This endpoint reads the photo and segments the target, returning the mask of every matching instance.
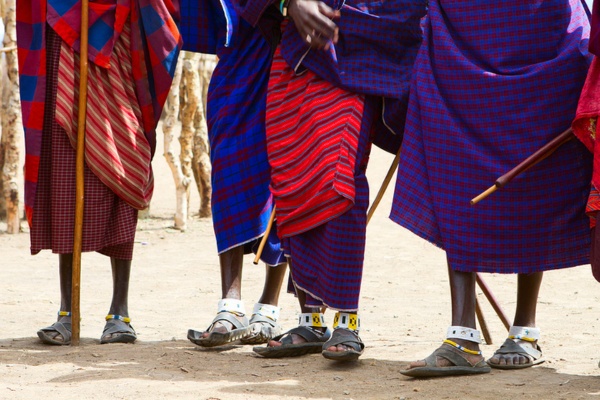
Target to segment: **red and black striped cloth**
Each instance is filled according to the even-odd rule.
[[[76,192],[75,169],[75,152],[64,129],[56,121],[55,116],[59,62],[62,40],[52,29],[47,29],[47,78],[44,121],[39,171],[39,178],[36,193],[31,231],[31,253],[35,254],[44,249],[50,249],[55,253],[64,254],[73,253],[73,234]],[[83,237],[82,248],[83,252],[94,251],[119,259],[131,259],[137,221],[137,211],[108,189],[86,164],[84,173],[85,187]]]
[[[325,305],[335,310],[356,311],[358,307],[363,268],[366,233],[366,214],[369,198],[368,184],[365,175],[374,123],[381,110],[379,99],[341,90],[310,71],[297,76],[277,51],[273,62],[267,100],[267,149],[271,166],[272,190],[277,208],[277,224],[284,251],[291,259],[291,276],[296,286],[307,293],[306,305],[311,306]]]

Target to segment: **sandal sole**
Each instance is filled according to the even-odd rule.
[[[488,364],[491,368],[503,370],[513,370],[529,368],[540,364],[544,362],[546,360],[542,359],[540,359],[531,363],[515,365],[501,365],[490,363],[488,361]]]
[[[188,332],[187,338],[193,343],[201,347],[207,348],[221,346],[235,342],[245,337],[251,333],[250,327],[245,327],[225,333],[214,332],[210,332],[209,336],[205,338],[201,338],[201,335],[205,332],[200,332],[190,329]]]
[[[362,354],[362,352],[350,351],[338,352],[326,351],[322,351],[323,357],[330,360],[339,361],[357,361]]]
[[[400,371],[401,374],[406,376],[419,378],[451,376],[468,375],[483,374],[491,372],[491,368],[480,367],[476,368],[462,367],[418,367],[408,370]]]
[[[137,336],[128,333],[124,333],[110,339],[105,340],[103,339],[100,340],[100,344],[122,343],[133,343],[137,340]]]
[[[257,354],[265,358],[277,358],[296,357],[305,355],[318,353],[322,351],[322,343],[300,343],[302,344],[290,345],[285,345],[274,347],[254,347],[253,351]]]

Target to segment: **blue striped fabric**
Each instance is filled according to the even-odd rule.
[[[217,28],[217,36],[203,43],[197,38],[184,37],[185,49],[207,49],[212,42],[219,61],[211,79],[208,94],[207,119],[211,151],[212,173],[212,203],[213,221],[219,253],[244,244],[249,244],[264,234],[273,205],[272,197],[269,190],[270,172],[266,154],[265,121],[266,93],[272,57],[270,46],[258,30],[239,18],[229,18],[237,22],[234,27],[227,29],[227,21],[219,0],[210,0],[208,18]],[[263,261],[273,265],[282,261],[277,235],[271,235],[271,243],[263,254]],[[194,5],[184,0],[182,11],[183,20],[191,21],[185,11]],[[228,32],[230,33],[234,32],[230,46],[226,46]],[[229,7],[230,16],[236,12]],[[190,34],[191,30],[183,30],[184,34]]]
[[[469,206],[469,200],[492,185],[495,180],[560,133],[568,128],[573,118],[590,59],[586,49],[590,25],[579,0],[468,0],[431,0],[424,42],[416,61],[401,160],[391,218],[416,234],[446,250],[450,266],[455,270],[509,273],[526,273],[589,263],[589,227],[584,208],[590,187],[591,159],[579,141],[571,141],[537,166],[518,177],[506,187],[475,206]]]

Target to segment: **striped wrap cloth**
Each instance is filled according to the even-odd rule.
[[[136,100],[140,108],[141,128],[150,149],[150,158],[154,151],[156,140],[154,131],[169,90],[181,44],[181,40],[177,26],[179,7],[177,0],[98,0],[90,2],[89,61],[101,68],[110,68],[110,61],[115,45],[128,18],[132,26],[130,47]],[[26,148],[25,177],[25,207],[28,219],[31,224],[38,174],[46,90],[46,62],[45,43],[47,26],[51,27],[76,53],[79,48],[81,5],[80,0],[20,0],[17,4],[17,38],[19,59],[21,99]],[[122,180],[123,171],[130,169],[126,161],[113,157],[101,168],[113,176],[102,181],[110,183],[117,192]],[[149,198],[148,192],[152,183],[141,183],[143,194],[134,199],[123,198],[137,208],[142,208]],[[145,179],[151,182],[151,175],[148,164]],[[95,161],[86,154],[86,162],[92,165]]]

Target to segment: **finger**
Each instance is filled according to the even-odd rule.
[[[326,4],[322,2],[318,2],[318,8],[320,13],[326,16],[330,19],[340,18],[340,12],[337,10],[335,10],[330,7]]]
[[[317,33],[312,36],[317,36],[324,39],[325,41],[329,40],[333,40],[336,36],[337,25],[332,21],[323,15],[319,13],[315,14],[311,14],[311,18],[307,18],[306,22],[306,26],[313,31]]]
[[[318,35],[313,32],[314,33],[307,34],[305,38],[304,37],[305,42],[309,44],[312,48],[321,49],[327,49],[329,46],[329,41],[321,36]]]

